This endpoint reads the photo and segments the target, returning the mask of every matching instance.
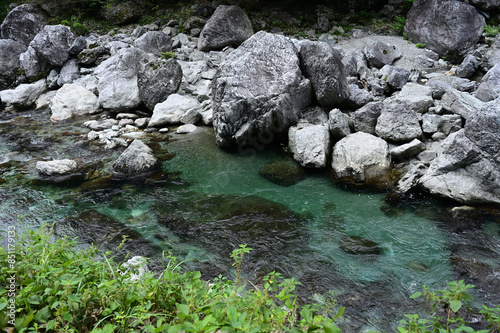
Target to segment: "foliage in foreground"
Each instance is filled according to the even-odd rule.
[[[272,272],[264,278],[263,286],[246,292],[244,286],[238,286],[241,264],[244,254],[251,250],[245,246],[241,246],[230,255],[235,261],[237,279],[233,282],[222,277],[210,282],[202,281],[200,272],[183,272],[176,258],[164,254],[164,269],[160,276],[149,273],[134,283],[131,271],[120,274],[124,267],[113,261],[109,252],[102,256],[95,247],[75,250],[75,242],[66,238],[51,242],[52,234],[43,227],[24,236],[17,243],[14,268],[16,277],[15,300],[16,309],[14,325],[18,332],[92,332],[96,333],[113,332],[211,332],[219,330],[223,332],[274,332],[278,331],[301,332],[308,331],[341,332],[333,323],[343,313],[343,308],[334,311],[333,318],[328,317],[333,308],[320,308],[315,305],[299,306],[293,292],[297,282],[292,279],[282,279],[279,273]],[[7,311],[13,293],[9,290],[10,282],[9,254],[0,247],[0,260],[2,264],[0,275],[0,329],[12,326]]]
[[[406,320],[401,321],[402,326],[398,327],[399,333],[443,333],[476,332],[464,318],[471,310],[467,304],[473,299],[468,290],[474,288],[474,285],[466,284],[462,281],[450,281],[446,289],[432,291],[426,286],[424,286],[424,292],[418,292],[413,294],[410,298],[416,299],[425,296],[427,302],[431,305],[430,318],[421,318],[418,314],[406,315]],[[488,324],[488,329],[480,330],[476,333],[490,333],[497,332],[500,328],[500,304],[495,308],[490,308],[484,305],[480,312]]]

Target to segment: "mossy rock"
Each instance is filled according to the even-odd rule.
[[[290,159],[285,159],[283,160],[273,161],[266,164],[259,170],[259,174],[270,181],[276,184],[287,187],[295,184],[307,178],[303,168],[299,164],[294,161]]]
[[[379,244],[374,241],[358,236],[345,235],[341,238],[339,245],[341,249],[345,252],[349,254],[360,255],[378,255],[382,254],[382,249]]]

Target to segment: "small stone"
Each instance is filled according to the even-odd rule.
[[[197,128],[195,125],[191,124],[186,124],[177,128],[176,133],[179,134],[185,134],[190,133],[196,130]]]
[[[163,128],[159,129],[160,134],[161,133],[165,133],[169,132],[169,129],[167,128]]]

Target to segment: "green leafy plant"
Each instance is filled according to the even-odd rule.
[[[162,271],[156,274],[150,272],[135,280],[130,277],[133,272],[114,260],[111,252],[101,253],[93,246],[86,249],[78,249],[74,240],[65,238],[54,240],[53,230],[44,226],[20,237],[16,251],[16,263],[15,270],[17,285],[14,296],[4,289],[0,289],[0,330],[12,325],[4,313],[13,296],[15,299],[16,310],[14,327],[17,332],[83,332],[104,333],[117,332],[275,332],[279,331],[298,332],[340,332],[334,322],[343,314],[343,308],[326,307],[315,304],[300,307],[293,292],[298,283],[293,279],[284,279],[278,272],[273,272],[264,277],[261,286],[247,289],[222,276],[205,282],[199,272],[184,271],[181,262],[170,254],[164,253]],[[6,286],[9,268],[7,252],[0,247],[0,286]],[[245,245],[241,245],[231,254],[238,272],[241,268],[244,256],[252,250]]]
[[[499,30],[498,25],[497,27],[487,24],[484,28],[484,35],[487,37],[493,37],[497,36],[500,31]]]
[[[470,327],[468,322],[462,316],[470,312],[468,304],[472,299],[472,295],[467,292],[475,286],[470,284],[465,284],[463,280],[459,281],[450,281],[446,289],[431,291],[426,285],[423,292],[417,292],[410,296],[411,299],[417,299],[424,296],[427,302],[432,305],[429,318],[422,318],[417,314],[405,315],[406,319],[401,321],[402,326],[398,327],[399,333],[419,333],[436,332],[440,333],[449,332],[457,333],[462,332],[476,332]],[[500,326],[500,321],[499,317],[500,311],[500,307],[494,308],[489,308],[483,305],[483,310],[480,311],[490,325],[491,330],[481,330],[477,333],[482,333],[495,332]]]
[[[83,15],[79,14],[78,15],[74,15],[68,20],[62,20],[60,24],[70,27],[71,31],[77,35],[83,35],[87,34],[90,30],[89,28],[85,26],[82,22],[82,16]]]
[[[426,46],[426,45],[422,43],[418,43],[414,45],[418,48],[425,48]]]
[[[175,58],[176,54],[176,53],[172,51],[167,51],[169,52],[160,52],[160,55],[161,59],[171,59]]]
[[[400,34],[403,35],[406,22],[406,18],[403,16],[397,16],[394,18],[394,22],[392,22],[388,23],[388,26],[395,31]]]

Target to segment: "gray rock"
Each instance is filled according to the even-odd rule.
[[[191,108],[180,118],[180,122],[184,124],[194,124],[198,122],[201,118],[201,108]]]
[[[84,36],[78,36],[74,41],[69,50],[69,54],[72,56],[75,56],[85,49],[87,44],[86,39]]]
[[[177,134],[186,134],[191,133],[195,131],[196,131],[197,128],[198,127],[193,124],[186,124],[178,127],[176,131]]]
[[[226,46],[231,46],[236,47],[238,46],[253,35],[253,30],[251,22],[245,12],[239,6],[230,6],[220,5],[206,23],[201,32],[198,41],[198,48],[203,51],[206,51],[224,48]]]
[[[259,170],[259,174],[265,178],[273,183],[283,186],[287,187],[295,184],[301,181],[307,177],[304,171],[304,168],[294,161],[288,158],[286,159],[278,160],[270,162],[266,164]]]
[[[98,80],[96,76],[92,74],[91,74],[80,77],[73,82],[73,83],[81,86],[92,93],[97,96],[98,94]]]
[[[427,150],[425,150],[418,154],[417,159],[426,165],[429,165],[433,160],[437,158],[438,154],[439,153],[435,150],[429,149]]]
[[[452,89],[452,86],[446,82],[439,80],[430,80],[426,82],[425,86],[431,89],[433,99],[441,99],[444,94],[449,90]]]
[[[500,8],[500,4],[495,0],[471,0],[469,3],[475,7],[480,9],[484,11],[498,11]]]
[[[484,103],[480,100],[466,92],[461,92],[455,89],[452,89],[447,91],[443,96],[441,100],[441,104],[444,109],[452,113],[457,114],[461,116],[465,119],[468,119],[470,115],[476,111],[481,109]]]
[[[182,117],[188,112],[193,109],[197,110],[199,114],[201,110],[200,103],[194,98],[177,94],[171,94],[165,101],[161,103],[156,104],[154,109],[153,114],[149,122],[148,127],[159,127],[168,125],[172,125],[181,123]]]
[[[371,93],[366,89],[362,89],[356,84],[349,84],[348,87],[348,91],[349,97],[347,103],[351,108],[356,109],[357,109],[373,101],[373,97]]]
[[[420,178],[424,175],[428,168],[423,162],[418,162],[411,165],[409,169],[405,174],[398,182],[394,189],[391,192],[386,199],[393,201],[400,201],[409,195],[412,190],[418,187],[419,182]]]
[[[156,56],[160,56],[162,52],[168,52],[172,50],[172,41],[170,37],[164,33],[160,31],[148,31],[140,37],[134,42],[134,46],[148,53],[152,53]]]
[[[380,116],[377,121],[376,129],[376,134],[380,137],[389,141],[400,142],[410,141],[414,139],[422,136],[422,131],[417,113],[412,110],[404,103],[392,102],[394,103],[384,103],[384,108]]]
[[[290,40],[283,36],[270,34],[262,31],[255,34],[238,48],[227,56],[219,68],[216,77],[213,82],[213,93],[214,127],[216,134],[216,141],[218,146],[227,147],[238,145],[258,144],[258,136],[271,140],[276,134],[285,132],[293,124],[297,121],[300,111],[309,105],[311,93],[310,81],[302,77],[296,48]]]
[[[21,43],[12,40],[6,39],[0,39],[0,91],[10,86],[15,79],[16,75],[16,72],[20,66],[20,55],[24,53],[27,49],[25,45]]]
[[[441,55],[452,61],[459,61],[475,46],[482,34],[485,23],[485,18],[472,6],[464,2],[453,0],[416,0],[407,15],[406,19],[405,32],[414,43],[421,43],[425,44],[427,48],[435,51]]]
[[[98,46],[91,48],[87,48],[83,50],[78,54],[77,59],[78,63],[81,65],[86,66],[90,66],[96,63],[97,60],[104,55],[105,55],[109,54],[109,50],[106,47],[102,46]]]
[[[497,64],[491,68],[483,77],[479,86],[475,94],[475,97],[484,102],[487,102],[495,99],[500,96],[500,64]]]
[[[426,113],[433,104],[432,90],[425,86],[415,83],[407,83],[397,95],[394,95],[387,100],[401,103],[405,103],[410,109],[418,113]]]
[[[475,56],[470,54],[466,56],[462,62],[455,71],[456,76],[463,78],[468,78],[472,77],[478,68],[480,63],[478,58]]]
[[[375,134],[376,133],[375,129],[377,124],[377,120],[382,112],[383,106],[383,102],[372,102],[367,104],[361,108],[355,111],[353,115],[353,123],[355,131],[359,132],[363,132],[371,134]]]
[[[95,113],[99,111],[99,104],[97,96],[79,85],[73,84],[64,84],[57,92],[51,102],[50,108],[52,113],[50,120],[54,122],[64,120],[72,117]]]
[[[99,81],[98,85],[99,97],[99,102],[104,109],[108,109],[114,112],[119,112],[136,108],[140,105],[141,101],[138,84],[138,74],[142,69],[141,65],[145,62],[149,62],[150,59],[144,51],[134,48],[127,48],[119,51],[117,55],[113,56],[99,65],[95,70],[95,74]]]
[[[463,127],[462,122],[462,117],[459,115],[454,114],[452,115],[442,115],[441,117],[441,121],[439,125],[439,130],[445,134],[445,135],[449,135],[451,133],[458,131]]]
[[[335,179],[339,181],[343,181],[355,183],[374,183],[386,186],[389,182],[391,167],[391,162],[388,145],[384,140],[367,133],[358,132],[345,137],[334,145],[332,156],[332,166]]]
[[[18,110],[25,110],[34,106],[38,97],[48,89],[44,78],[36,82],[29,84],[21,84],[14,89],[0,91],[0,99],[2,103],[9,107],[13,107]]]
[[[390,150],[391,157],[395,160],[405,160],[416,155],[420,153],[426,149],[426,147],[424,143],[417,139],[415,139],[410,142],[409,143],[398,146]]]
[[[329,129],[333,139],[337,141],[347,136],[347,135],[351,134],[351,130],[349,124],[349,116],[343,113],[338,109],[333,109],[329,114],[329,119],[328,123]]]
[[[468,119],[464,129],[454,134],[444,141],[448,141],[444,152],[433,161],[425,175],[420,179],[420,184],[433,194],[453,199],[466,204],[500,203],[500,160],[499,156],[500,146],[500,103],[488,103],[485,108],[474,113]]]
[[[46,25],[46,15],[36,6],[28,4],[23,4],[16,7],[11,11],[8,14],[5,18],[0,28],[2,39],[10,39],[21,43],[27,46],[41,29]]]
[[[139,97],[148,109],[153,110],[156,104],[165,101],[168,97],[170,95],[178,91],[182,80],[182,70],[180,65],[173,59],[163,60],[165,59],[156,59],[146,64],[144,69],[138,73],[138,81]]]
[[[395,45],[388,45],[380,41],[379,41],[369,46],[365,47],[364,53],[370,65],[377,68],[381,68],[385,65],[391,65],[397,60],[401,58],[402,56],[401,50]]]
[[[76,59],[69,59],[64,65],[61,69],[57,83],[60,87],[61,86],[67,83],[72,83],[77,79],[80,77],[79,67]]]
[[[78,168],[77,162],[73,160],[69,159],[61,159],[63,160],[41,161],[36,162],[36,169],[38,173],[43,176],[55,176],[68,175],[76,172]]]
[[[75,38],[69,27],[61,25],[45,25],[34,38],[29,45],[34,49],[38,57],[44,62],[53,66],[62,67],[69,57],[69,50],[73,43]]]
[[[40,73],[48,71],[48,65],[39,59],[35,51],[32,47],[28,47],[26,51],[19,56],[20,65],[19,67],[23,69],[25,74],[27,78],[33,78],[37,77]]]
[[[410,77],[411,73],[410,71],[404,68],[388,65],[386,65],[379,71],[382,76],[382,80],[386,82],[391,88],[396,89],[402,89],[403,87],[408,81]]]
[[[327,43],[321,42],[316,42],[305,40],[300,45],[299,56],[302,71],[305,77],[311,81],[312,88],[318,104],[325,106],[332,106],[343,102],[349,95],[349,91],[347,83],[345,69],[343,64],[340,52],[331,48]]]
[[[146,172],[151,171],[156,165],[157,161],[153,154],[153,150],[140,140],[136,138],[130,145],[118,158],[113,164],[113,170],[119,174],[122,174],[129,177],[139,176]]]
[[[443,121],[441,116],[437,114],[433,114],[427,113],[422,116],[422,131],[426,134],[432,134],[438,132],[442,122]]]
[[[330,148],[330,137],[329,130],[327,125],[314,125],[306,123],[300,123],[295,126],[290,127],[288,134],[290,151],[293,155],[293,159],[305,167],[318,168],[326,167],[326,165]]]

